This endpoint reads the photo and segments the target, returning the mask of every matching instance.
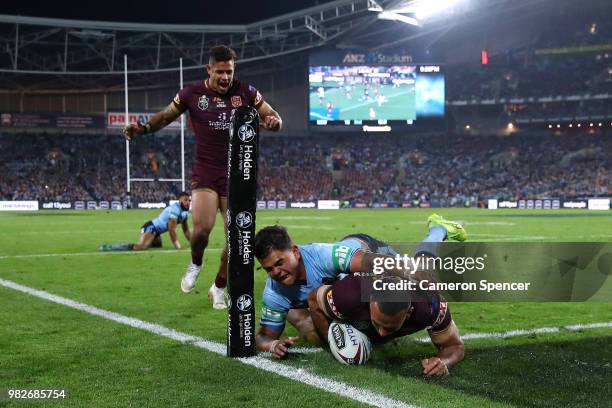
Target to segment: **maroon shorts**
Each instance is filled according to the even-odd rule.
[[[209,189],[214,191],[221,197],[227,197],[227,167],[216,167],[205,164],[194,162],[192,168],[192,176],[191,189],[192,191],[204,189]]]

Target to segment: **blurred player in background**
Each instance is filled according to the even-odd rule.
[[[177,250],[182,248],[177,236],[176,229],[177,224],[181,224],[186,239],[190,242],[191,236],[188,224],[188,218],[191,199],[189,195],[185,192],[181,192],[178,197],[178,202],[166,207],[158,217],[145,223],[141,228],[141,237],[139,243],[125,243],[109,245],[102,245],[98,247],[98,251],[136,251],[145,250],[151,247],[162,247],[161,234],[168,232],[173,245]]]
[[[211,48],[209,61],[206,67],[208,78],[194,85],[189,85],[178,92],[174,99],[164,110],[157,113],[145,124],[129,125],[124,129],[125,138],[132,140],[135,136],[158,131],[173,122],[185,111],[189,111],[196,140],[196,155],[192,169],[192,197],[193,231],[191,235],[191,262],[181,280],[181,290],[187,294],[193,290],[203,265],[203,258],[216,217],[217,211],[221,213],[224,223],[225,237],[227,237],[226,213],[227,209],[227,170],[231,111],[240,106],[252,106],[257,110],[261,118],[261,124],[264,128],[274,131],[281,130],[282,120],[278,113],[267,103],[253,86],[242,83],[234,78],[234,71],[236,54],[231,48],[221,45]],[[225,308],[223,292],[227,278],[227,241],[222,252],[219,270],[208,294],[213,301],[213,307],[219,309]]]
[[[263,294],[262,309],[259,329],[256,335],[257,350],[271,352],[274,357],[282,358],[288,353],[289,347],[297,341],[297,337],[281,337],[287,320],[297,329],[303,339],[310,343],[321,342],[308,310],[308,296],[315,289],[323,285],[330,285],[336,280],[353,273],[372,270],[372,264],[375,254],[395,255],[395,251],[389,245],[366,234],[352,234],[335,243],[316,243],[298,246],[293,243],[286,229],[279,225],[262,228],[257,234],[254,241],[253,251],[261,266],[268,274]],[[468,237],[461,225],[434,214],[428,219],[429,231],[427,236],[417,248],[416,255],[436,256],[437,245],[446,239],[462,241]]]

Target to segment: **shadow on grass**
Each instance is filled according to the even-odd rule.
[[[610,407],[612,399],[612,336],[584,339],[577,341],[563,341],[521,345],[507,345],[474,347],[467,344],[465,361],[452,369],[450,377],[441,379],[423,379],[423,381],[454,390],[500,402],[508,403],[523,407],[561,407],[572,406],[595,407]],[[403,344],[389,345],[377,351],[376,356],[367,364],[384,371],[407,377],[422,377],[419,361],[424,356],[433,354],[432,346]],[[406,364],[397,364],[404,360]]]

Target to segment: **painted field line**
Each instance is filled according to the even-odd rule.
[[[0,260],[5,259],[35,258],[58,257],[100,256],[117,255],[141,255],[145,254],[149,255],[154,254],[185,254],[189,252],[188,250],[161,250],[153,249],[155,250],[137,251],[102,251],[92,252],[70,253],[60,253],[38,254],[7,255],[0,255]],[[207,248],[205,252],[216,252],[221,251],[221,248]]]
[[[247,358],[238,358],[237,361],[274,374],[362,403],[382,408],[387,407],[416,408],[416,406],[386,397],[381,394],[366,390],[338,381],[311,373],[307,370],[292,367],[261,356]],[[122,324],[145,331],[186,344],[190,344],[208,351],[225,356],[226,352],[226,345],[184,333],[159,325],[98,308],[69,299],[25,286],[0,278],[0,285],[5,287],[78,310]]]
[[[569,331],[576,331],[599,328],[612,328],[612,321],[610,322],[602,322],[578,324],[569,325],[554,327],[545,327],[529,329],[521,329],[502,332],[493,332],[469,333],[461,335],[463,340],[490,339],[494,338],[501,339],[534,334],[541,334],[558,333],[564,330]],[[420,337],[412,340],[423,343],[428,343],[432,340],[428,338]]]

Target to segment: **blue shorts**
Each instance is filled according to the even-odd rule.
[[[160,236],[161,234],[158,230],[156,226],[151,222],[153,221],[147,221],[146,223],[142,225],[141,229],[141,233],[148,233],[152,234],[156,236]]]

